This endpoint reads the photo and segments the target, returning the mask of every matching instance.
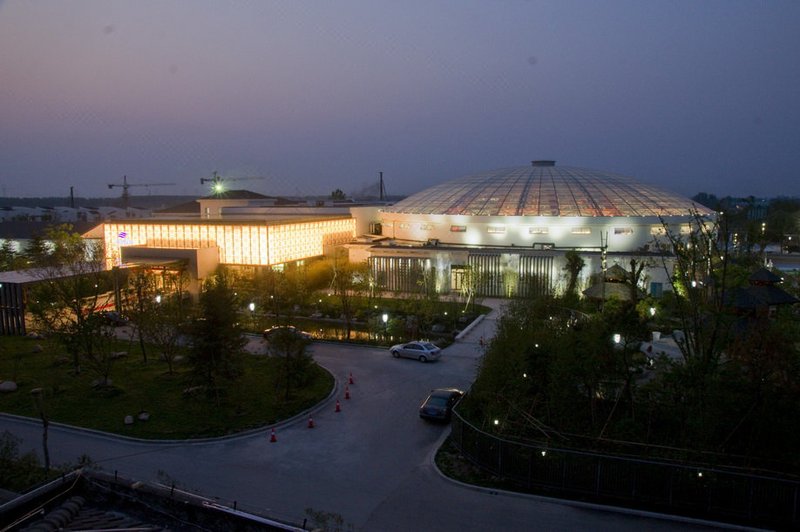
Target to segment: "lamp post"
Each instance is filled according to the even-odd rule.
[[[49,420],[44,407],[44,392],[43,388],[33,388],[30,393],[33,397],[35,405],[39,413],[42,423],[43,432],[42,433],[42,441],[45,466],[45,476],[49,475],[50,463],[50,459],[48,443],[48,434]]]
[[[384,329],[384,340],[386,339],[387,331],[387,323],[389,318],[388,313],[383,313],[381,318],[383,323]]]

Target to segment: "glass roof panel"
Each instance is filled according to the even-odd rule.
[[[502,169],[468,176],[438,184],[410,196],[391,206],[384,208],[385,212],[416,214],[433,214],[503,216],[657,216],[686,215],[694,211],[707,215],[711,212],[687,199],[653,185],[641,183],[632,178],[616,174],[579,168],[541,165]]]

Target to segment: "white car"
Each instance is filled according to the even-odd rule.
[[[437,360],[441,355],[441,349],[437,346],[429,342],[421,341],[413,341],[408,343],[395,345],[390,348],[391,354],[396,358],[400,357],[416,359],[422,362]]]

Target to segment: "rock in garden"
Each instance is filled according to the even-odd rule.
[[[140,421],[148,421],[150,417],[150,415],[148,412],[144,411],[142,411],[137,416]]]
[[[127,425],[131,425],[134,423],[134,419],[133,416],[129,415],[126,415],[124,419],[124,424]]]
[[[1,382],[0,383],[0,392],[5,392],[5,393],[17,391],[18,387],[16,383],[12,381],[3,381]]]

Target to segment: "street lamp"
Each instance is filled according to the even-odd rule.
[[[162,298],[161,294],[157,294],[155,298],[155,302],[158,304],[160,304],[162,300]]]
[[[388,313],[383,313],[381,318],[383,323],[384,329],[384,339],[386,338],[387,330],[387,323],[389,318]]]

